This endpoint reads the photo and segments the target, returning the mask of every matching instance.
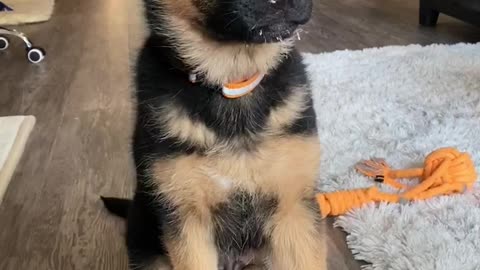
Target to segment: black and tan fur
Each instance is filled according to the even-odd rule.
[[[193,270],[242,269],[245,264],[251,264],[248,269],[301,270],[325,269],[325,257],[319,219],[320,214],[314,199],[314,185],[319,165],[319,143],[317,138],[316,121],[307,78],[301,57],[292,47],[292,41],[272,42],[245,42],[212,36],[204,30],[210,11],[216,8],[214,0],[146,0],[147,17],[153,31],[139,55],[136,77],[137,120],[133,142],[133,150],[138,176],[135,196],[129,207],[127,242],[132,269],[162,269],[159,260],[166,255],[174,270]],[[268,74],[258,87],[248,96],[232,100],[224,98],[218,91],[218,85],[252,75],[258,71]],[[188,72],[196,72],[202,79],[201,83],[192,84],[188,79]],[[118,201],[106,200],[106,206],[112,209]],[[240,266],[236,262],[242,260],[244,265]]]

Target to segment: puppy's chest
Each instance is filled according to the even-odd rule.
[[[306,137],[289,137],[273,138],[264,142],[251,152],[229,152],[207,155],[188,154],[165,160],[160,160],[154,163],[152,169],[153,175],[152,179],[160,192],[176,205],[190,205],[198,208],[203,206],[210,208],[230,199],[231,194],[239,190],[254,194],[259,192],[263,194],[274,194],[283,200],[287,198],[292,199],[298,198],[307,188],[312,188],[318,171],[319,155],[318,139],[314,136]]]
[[[207,155],[188,154],[165,160],[156,161],[152,168],[152,179],[161,195],[175,206],[178,213],[190,213],[194,212],[212,221],[217,247],[225,253],[236,255],[246,252],[250,249],[261,249],[268,240],[268,224],[276,213],[283,207],[294,205],[296,201],[302,200],[312,192],[319,165],[319,153],[318,140],[316,136],[291,136],[274,138],[264,142],[251,152],[229,152]]]

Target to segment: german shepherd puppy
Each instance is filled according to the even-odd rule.
[[[110,198],[103,198],[107,208],[118,215],[128,217],[127,244],[132,269],[160,269],[160,256],[166,256],[174,270],[261,269],[286,270],[311,270],[325,269],[325,260],[320,225],[320,214],[314,196],[314,186],[320,158],[315,114],[309,84],[301,56],[292,46],[296,28],[310,19],[312,8],[312,0],[145,0],[146,13],[151,32],[139,56],[136,71],[137,118],[133,142],[133,151],[137,174],[136,192],[133,201]],[[223,85],[252,77],[256,74],[265,74],[260,83],[249,94],[233,99],[225,98],[221,91]]]

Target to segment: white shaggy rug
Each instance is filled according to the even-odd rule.
[[[23,153],[26,143],[35,124],[35,117],[31,116],[10,116],[6,117],[0,117],[0,203],[1,203],[3,196],[6,191],[16,167]]]
[[[372,181],[356,173],[352,166],[359,160],[372,157],[385,157],[394,168],[407,168],[422,164],[426,155],[439,147],[452,146],[472,154],[478,172],[480,168],[480,45],[457,44],[452,46],[438,45],[423,47],[415,45],[404,47],[397,46],[359,51],[342,51],[318,55],[306,55],[305,61],[308,65],[314,91],[314,96],[323,151],[322,156],[320,190],[331,191],[372,186]],[[342,227],[348,234],[347,241],[356,259],[363,260],[369,263],[364,269],[413,269],[430,270],[480,269],[480,189],[477,184],[476,190],[464,195],[436,198],[428,201],[402,205],[369,205],[337,219],[336,225]]]

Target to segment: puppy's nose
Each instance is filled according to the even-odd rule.
[[[310,18],[312,10],[312,0],[287,0],[287,10],[286,14],[287,20],[293,23],[299,24],[303,24],[307,23]]]

